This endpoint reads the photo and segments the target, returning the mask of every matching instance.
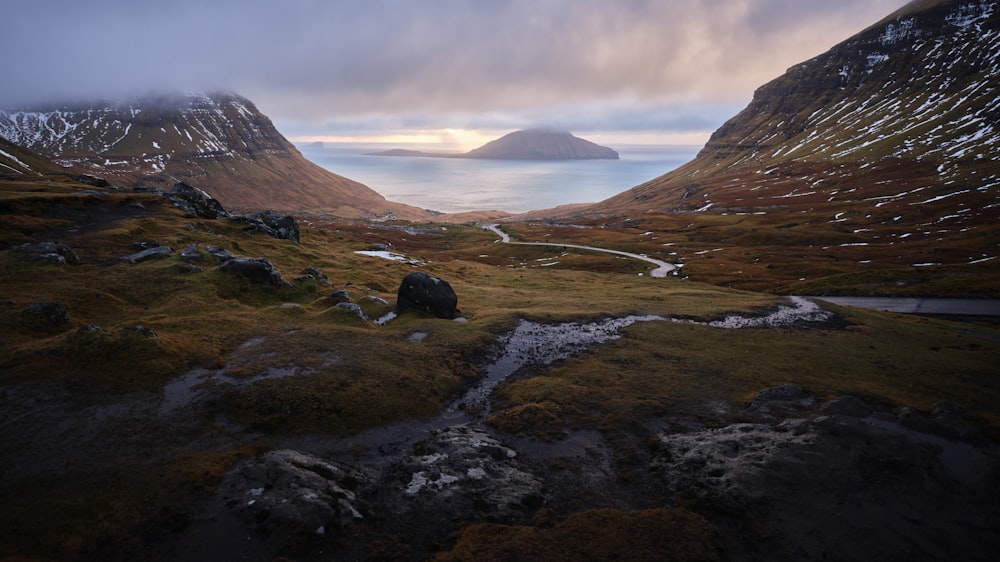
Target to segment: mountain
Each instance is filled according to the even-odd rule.
[[[586,159],[619,159],[618,153],[614,150],[577,137],[568,132],[539,129],[529,129],[510,133],[466,153],[458,154],[433,153],[401,149],[395,149],[376,153],[372,155],[388,156],[425,157],[511,160],[563,160]]]
[[[862,228],[878,224],[943,225],[955,232],[999,218],[1000,168],[995,158],[1000,151],[1000,19],[997,2],[920,1],[911,4],[819,56],[790,68],[785,74],[757,89],[749,106],[718,129],[693,161],[667,174],[586,209],[591,213],[690,212],[759,212],[819,208],[844,211],[843,219]]]
[[[0,136],[0,176],[14,176],[51,174],[65,172],[61,167],[43,158],[12,143]]]
[[[228,207],[239,208],[313,211],[347,217],[393,214],[399,218],[422,219],[431,215],[427,211],[389,201],[367,186],[327,171],[307,160],[249,100],[230,92],[141,98],[123,103],[78,104],[0,111],[0,136],[17,146],[33,152],[75,172],[103,177],[113,182],[169,187],[180,180],[203,189]]]

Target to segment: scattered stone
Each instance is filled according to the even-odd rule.
[[[234,221],[251,226],[248,231],[255,232],[260,232],[279,239],[286,239],[298,243],[300,240],[300,230],[297,221],[291,216],[281,216],[271,211],[262,211],[252,215],[244,216],[240,215],[229,217]]]
[[[156,259],[161,259],[166,257],[173,253],[173,249],[168,246],[155,246],[127,256],[122,257],[121,260],[127,263],[134,264],[145,261]]]
[[[275,287],[287,285],[278,269],[273,266],[266,258],[233,258],[219,265],[219,270],[234,273],[243,276],[255,284]]]
[[[225,209],[220,202],[213,198],[205,191],[182,182],[178,182],[174,186],[169,196],[174,205],[186,211],[196,214],[199,218],[214,219],[228,218],[232,215]]]
[[[397,312],[401,313],[411,309],[423,311],[440,318],[455,318],[458,297],[448,282],[440,278],[432,276],[422,271],[409,273],[403,280],[398,290],[397,297]]]
[[[62,243],[46,242],[39,243],[24,243],[17,247],[18,251],[29,255],[29,259],[53,263],[68,264],[80,264],[79,256],[68,246]]]
[[[181,251],[180,256],[184,261],[201,261],[205,258],[197,245],[191,245]]]
[[[365,296],[364,300],[372,302],[379,305],[388,306],[389,302],[381,297],[371,296]]]
[[[221,263],[234,259],[234,256],[227,250],[221,247],[212,245],[206,247],[206,251],[207,251]]]
[[[343,530],[352,523],[362,521],[367,510],[355,493],[371,478],[361,470],[344,464],[325,461],[296,451],[278,449],[239,464],[228,473],[220,489],[229,506],[269,537],[273,535],[329,534]]]
[[[45,301],[31,304],[28,308],[23,311],[27,322],[35,328],[46,329],[60,328],[69,322],[69,314],[65,305],[61,303]]]
[[[78,334],[97,333],[103,333],[105,330],[100,325],[91,323],[81,327],[77,331]]]
[[[335,305],[335,308],[342,309],[352,312],[356,314],[362,319],[367,321],[368,318],[362,307],[357,304],[348,302],[340,302]]]

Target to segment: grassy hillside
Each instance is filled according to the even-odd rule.
[[[244,224],[189,216],[156,194],[81,184],[63,175],[0,181],[0,431],[0,498],[7,507],[0,518],[0,555],[25,559],[85,559],[97,553],[120,552],[185,526],[187,509],[212,492],[228,468],[248,455],[392,423],[432,417],[479,376],[498,335],[524,318],[551,322],[640,313],[706,320],[736,311],[762,311],[777,304],[774,296],[726,288],[721,276],[747,251],[717,237],[739,226],[739,237],[757,237],[760,275],[778,284],[790,274],[810,278],[837,268],[807,260],[769,264],[787,241],[807,237],[817,246],[851,241],[850,233],[765,224],[762,217],[735,217],[569,229],[523,224],[510,229],[524,239],[591,243],[642,252],[652,242],[684,256],[688,278],[650,279],[641,262],[585,252],[498,244],[490,233],[473,226],[400,223],[382,224],[303,216],[301,244],[246,232]],[[683,420],[712,425],[726,423],[761,388],[791,382],[825,397],[850,392],[894,407],[909,405],[925,410],[940,399],[950,400],[994,436],[1000,429],[994,368],[1000,358],[1000,331],[992,325],[835,308],[840,319],[819,330],[766,329],[727,331],[693,324],[657,322],[633,326],[622,339],[501,387],[490,423],[497,431],[551,438],[581,429],[601,431],[620,447],[614,465],[627,483],[634,441],[619,437],[644,424]],[[453,552],[532,540],[594,533],[608,525],[651,525],[648,537],[681,527],[694,538],[712,536],[711,524],[688,511],[625,513],[597,495],[536,520],[533,528],[469,528]],[[342,289],[373,319],[391,311],[402,276],[419,268],[448,280],[457,291],[463,323],[406,313],[383,327],[336,306],[331,292]],[[218,270],[206,247],[221,246],[237,256],[267,258],[291,284],[265,288]],[[390,558],[413,555],[408,538],[363,527],[341,541],[355,541]],[[192,373],[224,369],[228,378],[197,388],[211,398],[187,403],[174,384]],[[79,263],[41,262],[19,249],[22,243],[59,242],[74,250]],[[162,259],[130,264],[120,260],[143,245],[169,245],[175,252]],[[379,243],[420,263],[416,265],[354,253]],[[52,321],[32,312],[34,303],[63,303],[69,319]],[[187,262],[178,253],[195,244],[203,260]],[[321,268],[330,283],[304,275],[307,268]],[[610,512],[574,512],[592,507],[611,508]]]

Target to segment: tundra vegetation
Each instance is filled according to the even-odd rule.
[[[641,314],[702,321],[775,308],[780,293],[996,296],[997,263],[915,268],[903,257],[892,267],[871,271],[858,267],[851,235],[831,228],[767,224],[768,216],[652,216],[615,224],[514,223],[504,227],[515,239],[587,244],[640,253],[685,264],[679,276],[654,280],[643,262],[580,250],[502,244],[478,225],[364,221],[300,214],[300,243],[254,233],[235,220],[198,218],[154,192],[97,187],[65,176],[0,181],[0,452],[1,464],[0,556],[18,559],[125,558],[137,544],[187,524],[187,510],[214,490],[237,460],[324,436],[346,436],[389,424],[434,418],[478,378],[499,337],[523,319],[549,323]],[[610,466],[623,486],[642,475],[637,458],[655,452],[650,426],[719,427],[737,420],[760,389],[793,383],[824,399],[850,393],[890,409],[908,406],[924,411],[947,399],[991,439],[1000,435],[996,365],[1000,363],[1000,331],[993,321],[900,315],[829,306],[837,319],[822,327],[721,330],[693,322],[646,322],[630,326],[622,338],[500,384],[487,424],[499,434],[545,444],[578,432],[599,432],[612,447]],[[575,547],[642,560],[652,553],[672,553],[681,560],[718,557],[715,528],[693,499],[651,498],[622,507],[620,499],[596,489],[571,501],[548,505],[521,521],[459,521],[432,545],[362,524],[329,546],[350,551],[363,542],[368,558],[498,559],[513,555],[572,559]],[[399,281],[417,269],[448,280],[456,292],[461,322],[406,312],[382,326],[373,320],[392,312]],[[211,245],[237,256],[268,259],[288,283],[265,287],[219,269]],[[170,384],[197,370],[225,372],[225,382],[212,378],[200,389],[209,399],[171,402]],[[42,258],[20,250],[24,243],[59,242],[74,251],[77,264]],[[126,263],[121,258],[153,245],[174,250],[158,259]],[[69,319],[38,318],[33,304],[62,303]],[[356,252],[381,247],[411,259],[401,262]],[[866,259],[890,258],[899,248],[866,246]],[[547,468],[572,479],[577,468],[560,459]],[[337,307],[345,298],[364,312]],[[200,259],[180,254],[193,246]]]

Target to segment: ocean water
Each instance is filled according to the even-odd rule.
[[[666,173],[694,158],[700,147],[683,145],[643,145],[615,146],[621,160],[537,161],[516,161],[372,156],[364,154],[398,147],[379,144],[355,144],[325,143],[296,145],[304,156],[313,162],[333,172],[365,184],[390,200],[440,212],[460,212],[478,210],[499,210],[514,213],[550,208],[565,204],[598,202]]]

